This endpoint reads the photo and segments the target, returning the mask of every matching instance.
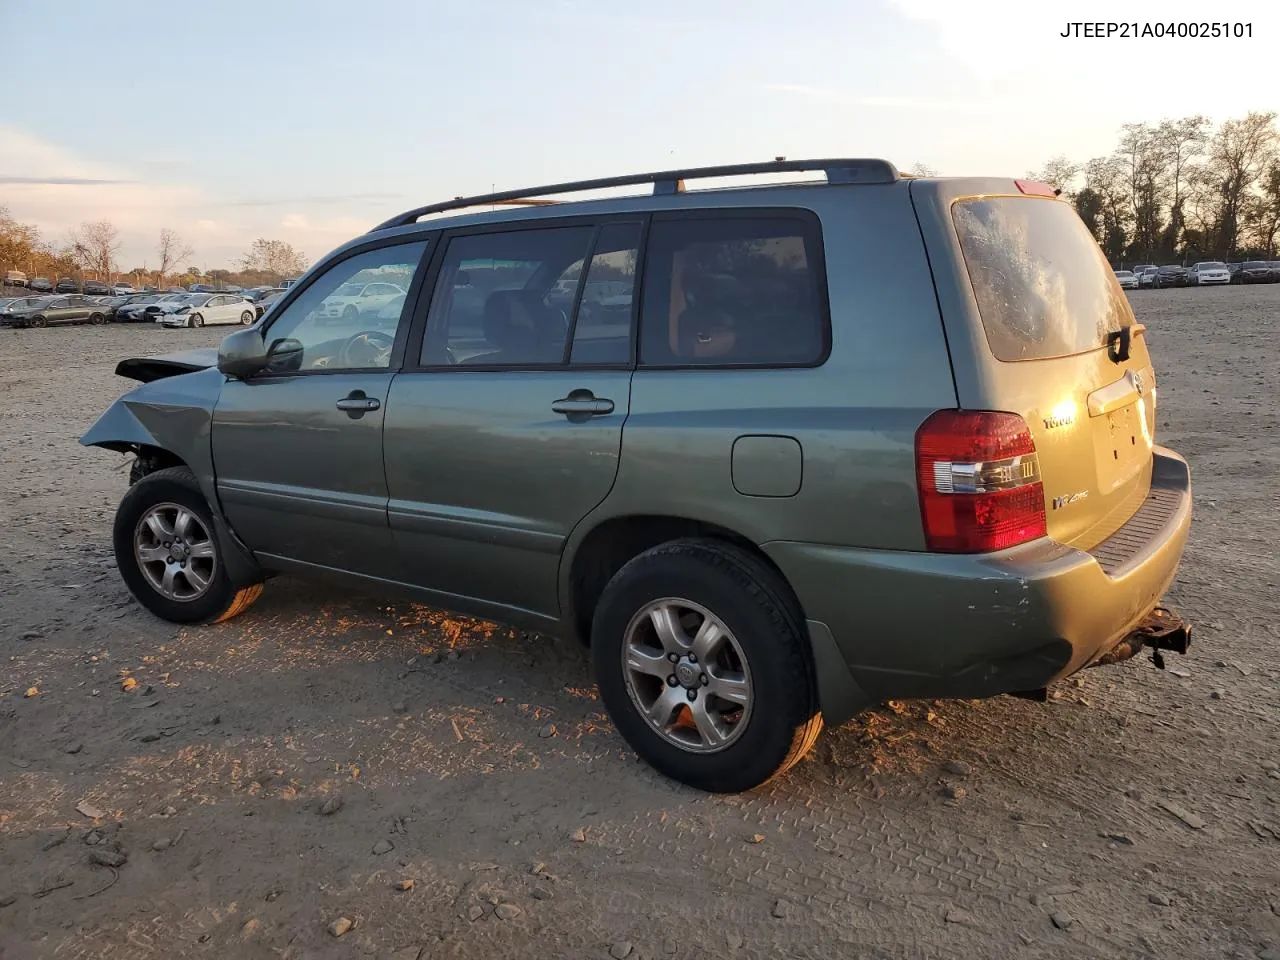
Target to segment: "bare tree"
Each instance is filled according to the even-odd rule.
[[[194,250],[173,230],[167,227],[161,229],[157,248],[157,252],[160,258],[159,273],[159,286],[163,286],[164,277],[180,262],[192,256]]]
[[[1161,246],[1164,251],[1171,253],[1178,248],[1185,222],[1185,202],[1196,159],[1203,154],[1208,138],[1208,118],[1199,115],[1176,120],[1166,120],[1156,129],[1156,137],[1162,147],[1171,191],[1170,206],[1170,217]]]
[[[98,274],[100,279],[110,281],[116,264],[116,258],[122,246],[117,228],[110,222],[105,221],[85,222],[71,233],[68,251],[82,269]]]
[[[243,270],[267,274],[277,279],[289,277],[302,272],[307,266],[306,257],[285,241],[257,238],[242,259]]]
[[[1096,197],[1099,225],[1099,242],[1109,258],[1117,262],[1123,257],[1127,241],[1127,226],[1129,222],[1129,197],[1125,181],[1125,166],[1118,158],[1111,156],[1091,159],[1084,166],[1085,190],[1089,190]]]
[[[933,177],[937,176],[937,171],[927,164],[917,160],[908,171],[909,174],[919,177]]]
[[[1149,260],[1154,254],[1159,242],[1163,223],[1163,208],[1166,192],[1168,163],[1163,143],[1156,129],[1146,124],[1124,124],[1116,156],[1123,161],[1133,224],[1132,248],[1135,255]]]
[[[1210,143],[1206,169],[1206,179],[1211,191],[1209,202],[1216,208],[1213,218],[1217,245],[1228,257],[1236,251],[1241,235],[1245,211],[1252,189],[1275,154],[1277,143],[1280,139],[1275,128],[1276,112],[1251,112],[1244,118],[1225,121]]]
[[[1255,230],[1258,243],[1267,257],[1275,256],[1277,235],[1280,231],[1280,158],[1272,158],[1260,180],[1260,190],[1255,215]]]
[[[1059,155],[1050,159],[1041,170],[1029,171],[1027,178],[1045,183],[1058,188],[1065,199],[1070,200],[1074,197],[1073,185],[1080,172],[1080,165],[1071,161],[1064,155]]]

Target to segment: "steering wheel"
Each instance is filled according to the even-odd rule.
[[[339,367],[350,368],[383,367],[389,365],[390,353],[394,343],[394,337],[384,332],[368,330],[353,335],[344,342],[338,353]]]

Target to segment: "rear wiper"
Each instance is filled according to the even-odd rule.
[[[1118,364],[1128,361],[1130,357],[1131,331],[1128,325],[1107,334],[1106,343],[1109,359],[1114,363]]]

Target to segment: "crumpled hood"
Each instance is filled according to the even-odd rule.
[[[218,351],[216,347],[205,347],[176,352],[152,357],[129,358],[120,362],[114,371],[117,375],[145,383],[194,371],[216,367]]]

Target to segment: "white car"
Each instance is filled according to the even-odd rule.
[[[113,290],[114,294],[119,296],[128,295],[132,295],[138,292],[134,286],[128,283],[122,282],[118,282],[113,285]]]
[[[1222,262],[1211,261],[1209,262],[1198,262],[1189,269],[1187,281],[1190,285],[1230,284],[1231,276],[1226,264]]]
[[[1137,289],[1139,285],[1138,277],[1132,271],[1126,270],[1115,270],[1115,275],[1118,282],[1122,289]]]
[[[256,318],[256,311],[251,303],[238,294],[195,294],[189,296],[176,310],[159,315],[156,322],[168,327],[199,327],[209,324],[252,324]]]
[[[406,295],[406,290],[396,284],[385,282],[350,282],[343,285],[322,301],[318,312],[321,317],[328,319],[342,319],[353,322],[362,315],[378,316],[390,304]]]

